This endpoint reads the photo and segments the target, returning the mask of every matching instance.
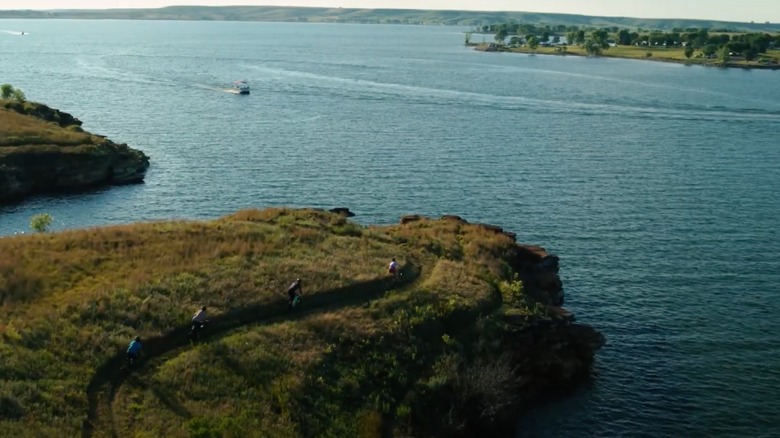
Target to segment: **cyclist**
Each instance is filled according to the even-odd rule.
[[[134,363],[139,357],[141,352],[142,346],[139,336],[136,336],[130,343],[126,353],[126,357],[128,364]]]
[[[288,289],[289,307],[293,307],[299,301],[302,294],[302,286],[301,279],[297,278],[291,285]]]
[[[389,274],[393,280],[397,280],[400,273],[399,265],[394,257],[391,261],[388,270]]]
[[[207,315],[207,307],[202,305],[201,309],[196,312],[193,317],[192,320],[191,334],[196,335],[203,327],[206,322],[208,322]]]

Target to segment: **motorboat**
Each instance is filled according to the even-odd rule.
[[[250,94],[250,88],[246,80],[238,80],[240,81],[235,81],[233,84],[233,90],[238,94],[246,94],[246,95]]]

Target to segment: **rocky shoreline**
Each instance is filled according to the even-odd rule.
[[[149,166],[149,157],[141,151],[131,148],[125,144],[118,144],[102,136],[91,134],[81,129],[81,121],[69,114],[38,103],[24,102],[0,101],[0,116],[8,117],[9,125],[0,129],[0,138],[6,137],[0,144],[0,203],[18,202],[30,196],[46,193],[74,191],[97,186],[141,183]],[[34,126],[42,132],[37,136],[25,131],[23,137],[14,131],[15,125],[23,124]],[[69,141],[60,143],[50,140],[61,136]],[[70,141],[76,135],[84,141]]]
[[[460,412],[463,427],[458,436],[475,436],[487,432],[494,435],[508,436],[515,433],[517,417],[539,401],[563,396],[589,378],[595,353],[606,344],[605,336],[590,325],[575,323],[575,315],[564,307],[564,289],[559,274],[559,258],[539,246],[522,244],[516,242],[516,234],[491,224],[474,224],[483,228],[508,237],[515,242],[510,258],[512,269],[522,283],[524,292],[543,307],[544,318],[537,318],[521,313],[505,312],[501,315],[503,324],[500,354],[487,359],[499,363],[507,359],[506,368],[512,370],[514,377],[506,382],[504,400],[486,416],[485,400],[468,402]],[[402,216],[400,223],[404,224],[429,219],[419,215]],[[469,224],[465,219],[447,214],[440,219]]]

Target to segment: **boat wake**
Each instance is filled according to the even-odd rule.
[[[30,33],[22,31],[6,30],[0,30],[0,32],[12,35],[19,36],[27,35]]]
[[[770,110],[743,108],[710,107],[703,105],[654,106],[643,102],[622,103],[610,102],[576,102],[567,100],[549,99],[533,97],[497,95],[486,93],[382,82],[326,75],[315,73],[250,65],[249,67],[261,71],[269,79],[281,82],[292,82],[298,85],[299,89],[306,88],[330,94],[337,94],[356,99],[371,99],[375,100],[398,99],[413,103],[437,105],[466,105],[486,107],[498,110],[529,111],[538,111],[542,108],[549,113],[597,115],[619,113],[631,117],[667,118],[691,120],[780,121],[780,110]]]

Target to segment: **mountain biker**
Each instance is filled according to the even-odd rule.
[[[126,355],[127,361],[131,363],[137,360],[140,355],[142,347],[139,336],[136,336],[130,343],[127,350]]]
[[[397,280],[400,272],[399,265],[394,257],[391,261],[388,269],[389,275],[394,279],[392,280]]]
[[[300,297],[302,294],[302,286],[301,279],[297,278],[291,285],[288,289],[289,305],[291,307],[295,304],[295,299]]]
[[[207,306],[202,306],[200,310],[195,313],[192,319],[192,326],[193,330],[200,330],[208,320],[207,317]]]

